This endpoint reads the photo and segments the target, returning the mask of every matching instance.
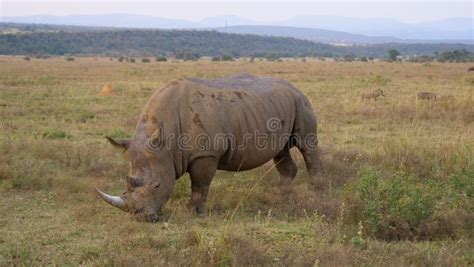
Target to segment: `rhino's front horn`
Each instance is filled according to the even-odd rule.
[[[97,188],[95,188],[95,189],[102,199],[111,205],[125,211],[126,210],[126,206],[125,202],[121,197],[108,195]]]

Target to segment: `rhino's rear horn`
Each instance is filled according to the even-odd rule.
[[[112,137],[106,136],[105,137],[110,143],[116,147],[120,148],[127,149],[130,143],[130,140],[126,139],[113,139]]]

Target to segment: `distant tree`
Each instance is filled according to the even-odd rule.
[[[271,54],[267,54],[266,57],[267,61],[275,61],[281,58],[280,57],[279,55],[274,53],[269,53]]]
[[[474,59],[474,53],[472,53],[464,49],[460,50],[456,50],[448,51],[438,54],[437,55],[438,60],[441,62],[449,61],[450,62],[462,62],[473,61]]]
[[[224,61],[233,61],[233,59],[231,55],[227,54],[223,54],[221,57],[221,60]]]
[[[193,60],[198,60],[200,57],[199,53],[191,51],[192,50],[185,50],[183,51],[179,51],[175,53],[175,58],[178,59],[182,59],[186,61]]]
[[[431,62],[435,59],[434,58],[426,55],[420,55],[422,56],[411,57],[407,60],[410,62],[421,63]]]
[[[355,58],[351,55],[345,55],[343,59],[344,61],[348,62],[352,62],[354,59]]]
[[[391,61],[396,61],[398,56],[400,55],[399,51],[395,49],[390,49],[388,52],[388,59]]]

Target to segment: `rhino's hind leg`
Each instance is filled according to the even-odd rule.
[[[325,188],[326,184],[322,176],[322,164],[320,158],[318,146],[318,140],[316,135],[317,131],[316,117],[312,111],[308,106],[301,105],[301,109],[298,113],[295,122],[295,126],[294,139],[292,139],[292,144],[298,148],[302,154],[305,164],[307,170],[311,180],[311,183],[319,190]]]
[[[304,148],[300,148],[300,151],[302,154],[305,162],[306,168],[311,179],[311,181],[318,190],[322,189],[326,187],[326,183],[323,179],[322,174],[322,166],[320,158],[318,149],[317,148],[309,149]]]
[[[202,157],[194,160],[190,165],[188,171],[190,174],[191,180],[192,194],[191,198],[190,205],[199,215],[205,212],[205,204],[206,204],[209,187],[214,176],[216,172],[217,166],[217,160],[212,157]]]
[[[291,156],[290,152],[288,147],[287,147],[283,150],[273,159],[277,170],[280,175],[281,181],[285,183],[289,183],[295,177],[297,173],[297,167]]]

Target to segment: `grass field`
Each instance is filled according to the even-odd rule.
[[[474,264],[474,73],[467,71],[469,64],[359,62],[305,61],[290,60],[281,62],[254,61],[214,62],[203,60],[192,62],[123,63],[107,58],[77,58],[73,61],[58,58],[25,60],[20,57],[0,57],[1,160],[0,168],[0,265],[244,265],[303,265],[320,266],[363,265],[469,266]],[[125,213],[106,204],[93,191],[94,185],[116,195],[124,190],[128,164],[121,153],[108,144],[104,136],[130,137],[141,109],[154,90],[176,77],[218,77],[242,72],[287,79],[308,96],[318,117],[320,146],[323,154],[324,176],[329,185],[322,193],[310,186],[300,153],[292,151],[300,170],[290,193],[280,187],[277,173],[270,163],[251,171],[238,173],[218,172],[211,186],[207,216],[198,217],[186,207],[191,193],[189,177],[179,179],[171,199],[163,210],[162,221],[155,224],[136,222]],[[417,101],[416,94],[422,91],[454,96],[452,101]],[[376,100],[361,100],[360,93],[378,88],[384,89],[386,97]],[[110,96],[99,95],[106,82],[111,82],[113,90]]]

